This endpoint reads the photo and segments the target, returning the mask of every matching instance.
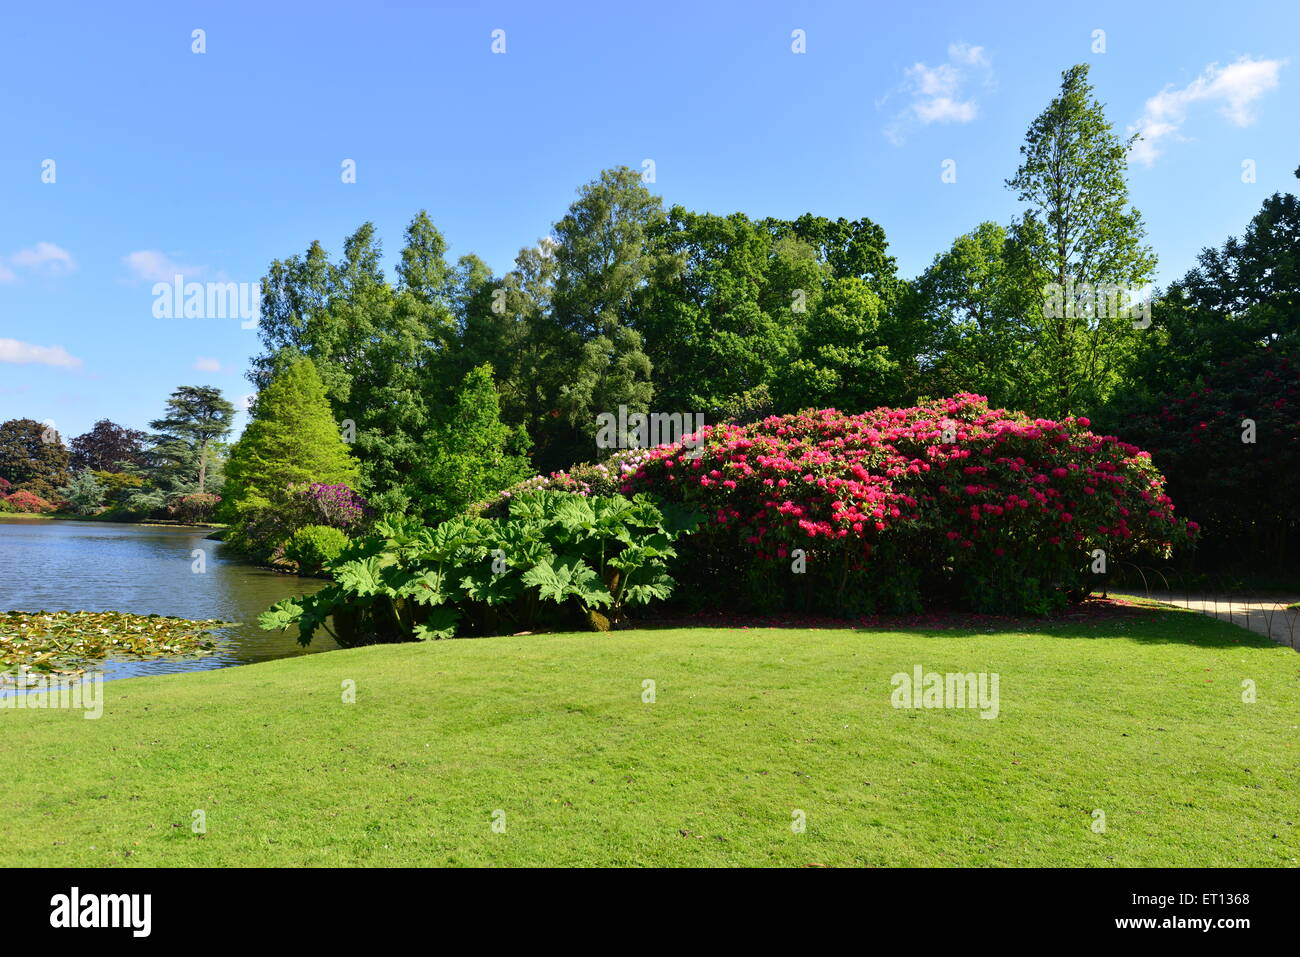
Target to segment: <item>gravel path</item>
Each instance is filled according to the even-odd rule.
[[[1286,608],[1299,600],[1300,596],[1244,597],[1194,593],[1188,594],[1152,591],[1149,597],[1154,600],[1198,611],[1266,636],[1279,643],[1300,650],[1300,613]],[[1128,593],[1133,597],[1143,597],[1138,593]]]

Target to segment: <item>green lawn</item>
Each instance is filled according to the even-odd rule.
[[[203,673],[107,683],[104,717],[86,721],[80,712],[1,710],[0,863],[7,865],[1059,865],[1296,865],[1300,855],[1300,656],[1244,631],[1191,612],[1163,612],[1084,626],[1047,625],[1028,633],[746,629],[692,629],[498,638],[365,648]],[[1001,714],[987,721],[975,710],[906,710],[890,707],[891,676],[920,664],[928,671],[998,672]],[[195,808],[206,812],[207,834],[190,831]],[[1242,680],[1255,682],[1257,702],[1242,702]],[[340,701],[346,680],[356,681],[356,704]],[[656,702],[642,703],[645,679],[656,682]],[[1106,832],[1093,832],[1094,808],[1106,812]],[[796,809],[807,815],[804,834],[790,828]],[[506,812],[504,834],[490,826],[497,810]]]

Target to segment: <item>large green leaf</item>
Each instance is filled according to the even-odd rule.
[[[441,606],[432,609],[426,621],[415,626],[414,633],[417,640],[432,640],[454,638],[460,615],[454,608],[447,606]]]
[[[525,572],[523,578],[524,582],[539,589],[539,598],[561,603],[569,597],[575,597],[586,607],[608,606],[612,601],[612,596],[603,588],[595,571],[582,560],[564,560],[557,562],[547,559]]]
[[[386,564],[379,555],[364,559],[335,565],[332,572],[335,580],[339,585],[361,597],[372,597],[384,591],[383,572]]]
[[[409,597],[419,604],[440,605],[451,597],[444,589],[446,580],[445,574],[439,570],[428,569],[418,572],[410,573],[406,580],[397,591],[398,597]]]
[[[266,611],[259,615],[258,621],[259,627],[265,630],[283,630],[298,622],[302,614],[300,599],[291,597],[276,602]]]

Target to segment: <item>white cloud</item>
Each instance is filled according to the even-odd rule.
[[[193,368],[198,371],[217,373],[222,372],[222,365],[218,359],[205,357],[198,357],[195,361]]]
[[[1234,125],[1244,128],[1255,121],[1254,105],[1256,100],[1279,86],[1278,75],[1286,60],[1254,59],[1247,54],[1225,67],[1210,63],[1199,76],[1184,87],[1176,88],[1171,84],[1146,101],[1142,117],[1128,130],[1142,135],[1130,151],[1134,160],[1150,167],[1162,151],[1162,142],[1168,139],[1181,140],[1179,130],[1186,120],[1189,108],[1195,103],[1204,102],[1216,104],[1220,113]]]
[[[172,260],[167,254],[157,250],[141,250],[128,253],[122,260],[133,273],[135,278],[155,282],[172,282],[177,274],[188,278],[195,278],[206,272],[206,267],[181,265]]]
[[[911,102],[884,129],[885,136],[897,145],[902,143],[907,132],[916,127],[939,123],[969,123],[978,117],[978,105],[974,95],[966,91],[974,81],[989,87],[992,82],[991,62],[984,48],[963,43],[950,43],[947,49],[948,60],[934,67],[920,61],[905,69],[902,83],[896,92],[911,97]],[[887,98],[876,103],[879,108]]]
[[[967,123],[976,118],[977,108],[974,101],[956,101],[948,97],[937,97],[930,100],[914,104],[914,111],[923,124],[938,122],[946,122]]]
[[[0,362],[19,364],[38,364],[62,367],[74,368],[82,366],[82,360],[71,355],[61,346],[39,346],[13,339],[0,338]]]
[[[67,274],[76,268],[75,260],[68,251],[50,242],[42,241],[32,247],[20,250],[8,258],[7,262],[0,257],[0,282],[10,282],[16,280],[17,274],[12,267],[53,275]]]
[[[955,62],[967,65],[987,67],[991,65],[982,46],[973,46],[963,43],[951,43],[948,48],[949,58]]]

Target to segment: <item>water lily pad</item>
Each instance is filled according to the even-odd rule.
[[[157,615],[141,615],[121,612],[19,611],[0,612],[0,677],[11,675],[25,668],[31,671],[60,674],[77,674],[85,671],[91,662],[108,658],[154,658],[163,655],[191,656],[211,653],[216,646],[211,630],[234,623],[212,619],[197,620]]]

